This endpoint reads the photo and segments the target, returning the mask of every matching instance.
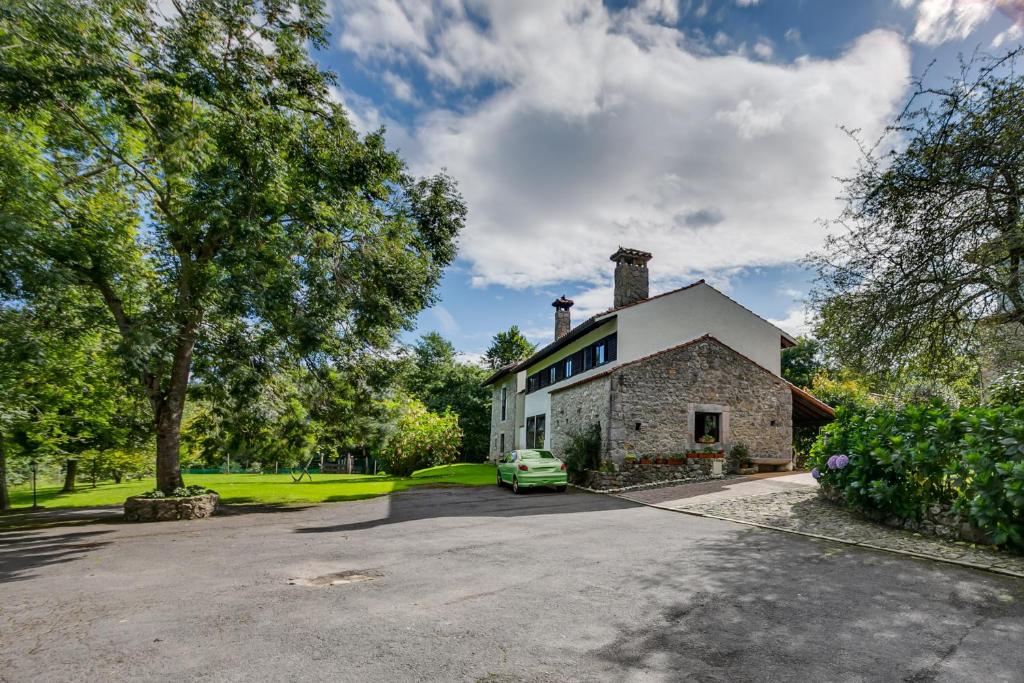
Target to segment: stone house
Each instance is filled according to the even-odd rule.
[[[546,448],[560,455],[570,435],[599,424],[603,456],[621,464],[626,455],[657,457],[701,449],[701,437],[712,437],[715,448],[727,449],[742,441],[754,457],[773,464],[788,464],[792,458],[793,424],[826,422],[834,416],[831,408],[781,377],[781,350],[796,343],[793,337],[702,281],[655,296],[649,296],[649,252],[621,248],[610,258],[616,264],[613,307],[573,327],[569,316],[573,302],[563,296],[552,303],[555,310],[555,340],[521,362],[497,370],[485,382],[493,389],[490,458],[517,448]]]

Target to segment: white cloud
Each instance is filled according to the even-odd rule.
[[[753,51],[756,56],[766,60],[771,58],[775,52],[771,42],[765,38],[761,38],[754,44]]]
[[[785,318],[770,320],[769,321],[784,331],[794,336],[810,335],[814,327],[814,323],[803,306],[789,309]]]
[[[768,63],[737,54],[709,56],[690,51],[684,34],[659,22],[666,2],[613,13],[598,0],[533,0],[473,2],[472,18],[457,0],[382,0],[350,6],[341,2],[341,45],[350,46],[373,68],[385,71],[393,64],[418,64],[453,106],[424,112],[408,129],[389,122],[389,143],[400,148],[419,173],[445,168],[459,181],[470,211],[459,254],[469,262],[475,283],[537,288],[568,280],[590,283],[586,291],[573,294],[576,320],[610,305],[610,255],[619,244],[652,251],[652,293],[741,267],[793,262],[818,245],[823,236],[815,220],[837,213],[835,176],[848,173],[857,161],[857,149],[836,126],[860,127],[868,138],[880,133],[904,95],[909,75],[909,52],[899,35],[880,30],[861,37],[835,60],[801,58],[790,64]],[[362,15],[387,19],[392,31],[370,23]],[[489,83],[483,92],[470,87]]]
[[[1005,44],[1009,45],[1013,43],[1018,42],[1024,37],[1024,23],[1016,23],[1009,28],[999,33],[992,41],[992,47],[999,48]]]
[[[385,71],[380,78],[391,88],[392,92],[397,99],[404,102],[415,102],[416,100],[412,87],[408,82],[396,74],[390,71]]]
[[[904,8],[915,8],[916,20],[912,38],[916,42],[934,46],[948,41],[965,39],[978,27],[990,18],[996,10],[1007,16],[1014,22],[1013,26],[999,35],[992,44],[996,48],[1004,43],[1017,39],[1021,36],[1021,26],[1024,22],[1024,0],[895,0]]]
[[[460,326],[450,312],[443,306],[439,305],[430,309],[441,330],[444,335],[450,336],[459,332]]]

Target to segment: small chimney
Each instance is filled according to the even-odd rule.
[[[554,340],[559,339],[568,333],[571,328],[571,323],[570,308],[574,305],[574,301],[570,300],[563,295],[551,304],[555,309],[555,327]]]
[[[616,308],[638,302],[648,298],[649,294],[649,275],[647,263],[652,257],[651,253],[638,250],[619,247],[618,251],[609,258],[616,263],[614,278],[614,307]]]

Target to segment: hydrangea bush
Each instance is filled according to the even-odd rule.
[[[917,520],[932,505],[951,506],[970,520],[974,525],[989,533],[996,543],[1024,547],[1024,407],[1016,405],[954,409],[937,401],[926,405],[879,406],[863,411],[837,410],[837,420],[822,429],[807,461],[821,486],[841,491],[847,503],[865,509]]]

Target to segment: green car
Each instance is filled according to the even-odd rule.
[[[501,458],[497,466],[497,486],[511,485],[513,492],[519,494],[527,487],[548,486],[555,487],[560,493],[567,489],[567,474],[565,464],[550,452],[545,450],[528,449],[512,451]]]

